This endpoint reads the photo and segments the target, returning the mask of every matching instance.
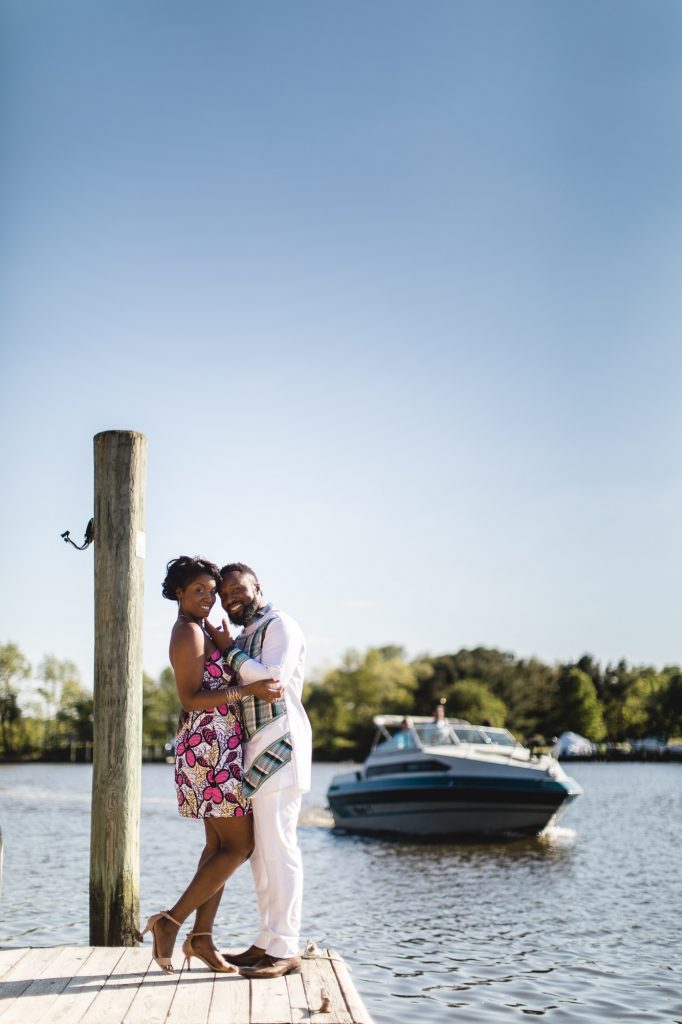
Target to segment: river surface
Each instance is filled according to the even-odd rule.
[[[542,1015],[553,1024],[624,1024],[628,1022],[682,1022],[681,890],[682,846],[682,764],[590,764],[580,763],[568,769],[585,790],[547,838],[489,844],[420,844],[353,837],[332,833],[324,795],[335,766],[315,765],[312,791],[305,801],[299,833],[306,873],[302,940],[337,949],[352,967],[354,982],[377,1024],[411,1024],[511,1022]],[[91,766],[37,764],[0,766],[0,822],[4,839],[4,876],[1,902],[0,945],[88,944],[88,888]],[[171,766],[145,765],[142,772],[141,903],[143,917],[172,903],[191,877],[202,845],[203,826],[177,816]],[[255,906],[250,871],[246,865],[229,882],[217,921],[216,938],[229,948],[240,948],[254,938]]]

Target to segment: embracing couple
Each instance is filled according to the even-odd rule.
[[[305,644],[301,629],[291,617],[266,603],[256,573],[244,563],[231,563],[220,568],[205,559],[182,556],[168,563],[162,595],[178,603],[178,616],[171,633],[170,658],[182,707],[176,744],[175,779],[180,815],[204,821],[205,843],[194,878],[173,907],[150,917],[142,933],[152,932],[154,960],[165,972],[173,973],[171,958],[179,927],[195,911],[194,925],[181,947],[189,968],[194,955],[218,973],[241,973],[251,978],[272,978],[300,970],[299,939],[303,881],[302,863],[296,833],[302,794],[310,789],[311,755],[311,728],[302,703]],[[213,924],[227,878],[250,856],[261,924],[255,942],[241,953],[218,952],[212,941]],[[235,641],[225,619],[218,630],[207,619],[218,595],[231,624],[243,628]]]

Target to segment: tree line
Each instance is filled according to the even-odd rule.
[[[82,683],[77,666],[71,660],[60,660],[52,655],[45,656],[34,669],[15,643],[0,644],[0,760],[48,758],[65,759],[71,756],[77,760],[89,759],[93,738],[93,694]],[[172,668],[166,667],[155,680],[145,673],[143,677],[143,748],[151,755],[161,756],[165,744],[174,737],[178,723],[179,705]]]
[[[625,660],[602,666],[589,654],[576,661],[550,665],[538,659],[519,659],[510,653],[483,646],[454,653],[408,659],[401,646],[383,646],[360,652],[348,650],[339,666],[318,673],[306,685],[303,699],[312,723],[315,756],[329,759],[364,758],[375,730],[371,719],[377,714],[429,715],[441,700],[449,717],[506,727],[525,742],[545,743],[568,729],[597,742],[618,742],[655,735],[665,740],[682,735],[682,671],[679,666],[630,666]],[[92,743],[93,697],[82,683],[75,663],[48,655],[34,669],[14,643],[0,644],[0,760],[65,756]],[[143,675],[143,747],[158,753],[175,737],[179,706],[172,669],[168,666],[156,679]]]
[[[550,665],[536,658],[521,659],[507,652],[485,647],[408,660],[401,647],[385,646],[362,652],[348,651],[339,667],[332,668],[307,687],[304,700],[312,724],[316,755],[333,759],[345,757],[364,758],[375,730],[371,718],[376,714],[430,715],[438,702],[444,701],[447,717],[507,727],[521,740],[543,746],[564,731],[574,731],[594,741],[615,743],[654,735],[666,740],[682,734],[682,670],[678,667],[630,666],[625,660],[602,666],[589,654],[573,662]]]

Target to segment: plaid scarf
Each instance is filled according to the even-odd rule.
[[[292,744],[288,731],[258,754],[243,776],[243,795],[250,796],[271,776],[280,768],[292,760]],[[223,656],[223,661],[230,670],[238,675],[240,666],[249,658],[260,662],[265,635],[272,619],[268,615],[273,607],[268,603],[260,612],[254,621],[258,622],[257,628],[246,637],[243,631],[235,642],[235,646]],[[285,701],[283,697],[270,703],[250,695],[241,698],[243,723],[246,740],[249,741],[274,720],[287,714]]]
[[[235,646],[222,657],[227,667],[238,676],[240,666],[249,658],[260,662],[265,635],[272,618],[266,618],[272,607],[269,603],[260,612],[255,621],[261,620],[255,630],[246,637],[243,631],[235,642]],[[276,718],[286,714],[286,707],[283,697],[269,704],[251,695],[241,698],[244,728],[247,740],[251,739],[263,728]]]
[[[291,761],[292,751],[292,745],[289,732],[268,746],[257,756],[249,767],[244,773],[242,779],[242,796],[251,797],[265,781],[269,778],[279,769]]]

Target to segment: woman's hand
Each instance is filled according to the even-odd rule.
[[[270,679],[265,679],[249,684],[252,694],[260,699],[270,703],[278,699],[283,696],[285,688],[283,684],[276,680]]]
[[[220,629],[216,627],[206,619],[204,621],[204,626],[216,647],[223,654],[234,645],[234,640],[229,630],[228,620],[223,616]]]

